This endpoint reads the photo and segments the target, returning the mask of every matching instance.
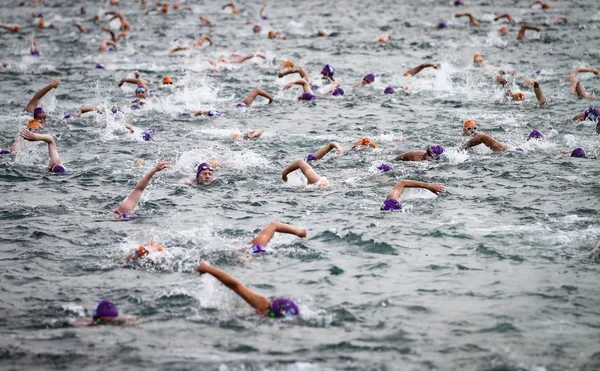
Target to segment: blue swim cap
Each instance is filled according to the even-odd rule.
[[[295,304],[293,300],[284,298],[277,298],[272,300],[269,306],[269,316],[277,318],[290,317],[294,316],[299,315],[299,307]]]
[[[400,211],[402,208],[400,203],[397,199],[391,198],[387,199],[381,204],[380,211]]]

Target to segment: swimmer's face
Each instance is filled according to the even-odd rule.
[[[483,58],[479,57],[474,59],[474,66],[478,68],[480,68],[484,66],[484,62]]]
[[[36,114],[35,118],[39,123],[43,125],[44,123],[45,125],[47,117],[46,113],[41,113],[37,115]]]
[[[147,95],[146,90],[144,89],[136,89],[136,98],[142,99],[146,99]]]
[[[40,128],[36,127],[29,127],[27,130],[31,132],[39,134],[41,132]]]
[[[463,130],[463,136],[473,136],[477,134],[477,126],[470,126],[468,127],[464,127]]]
[[[367,80],[368,79],[363,78],[362,83],[362,85],[367,85],[371,84],[371,81]]]
[[[200,184],[207,184],[211,183],[214,179],[214,175],[212,171],[208,169],[204,169],[206,170],[202,170],[198,175],[196,181]]]

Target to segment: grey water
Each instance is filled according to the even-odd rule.
[[[24,26],[19,33],[0,32],[0,62],[9,62],[0,72],[0,147],[8,148],[30,116],[22,110],[34,93],[58,76],[61,84],[41,101],[49,116],[45,132],[55,137],[62,160],[72,172],[62,175],[47,173],[47,149],[34,143],[23,143],[18,155],[0,157],[0,367],[4,370],[87,369],[152,370],[592,370],[600,369],[600,268],[586,258],[599,239],[600,161],[567,157],[574,147],[583,147],[590,156],[600,152],[593,122],[572,122],[570,118],[595,103],[570,96],[565,78],[575,67],[599,66],[600,6],[596,0],[552,1],[550,10],[530,9],[525,1],[469,1],[467,8],[457,8],[449,1],[272,1],[266,9],[267,20],[259,20],[260,2],[239,2],[241,16],[221,9],[225,2],[181,1],[190,9],[145,15],[138,1],[122,0],[118,8],[132,25],[128,40],[119,42],[116,52],[98,53],[97,46],[107,36],[92,19],[98,11],[114,9],[105,1],[54,1],[35,7],[2,0],[0,23]],[[299,318],[282,320],[256,317],[250,307],[213,278],[198,275],[194,268],[204,258],[264,295],[293,297],[302,310]],[[289,78],[277,79],[276,67],[287,58],[306,68],[316,82],[323,64],[333,65],[347,95],[336,99],[320,92],[314,102],[298,102],[299,90],[280,91]],[[293,174],[288,185],[280,180],[283,167],[334,140],[348,148],[365,136],[376,141],[376,150],[330,154],[313,167],[331,183],[325,190],[303,186],[303,177]],[[307,239],[278,234],[269,245],[270,254],[241,264],[233,254],[274,219],[308,229]],[[172,162],[168,169],[155,175],[136,210],[137,220],[115,222],[105,216],[125,198],[150,167],[162,158]],[[138,327],[73,328],[72,321],[88,316],[101,298],[115,301],[121,313],[137,317]],[[448,192],[436,197],[425,191],[408,191],[400,213],[380,213],[379,205],[400,178],[442,183]],[[479,130],[526,152],[493,153],[481,148],[461,152],[463,121],[476,120]],[[129,111],[135,88],[116,83],[137,70],[157,92],[141,110]],[[443,145],[449,156],[442,162],[395,163],[394,156],[432,144]],[[195,174],[195,164],[209,160],[221,162],[216,182],[206,187],[185,187],[178,182]],[[159,241],[166,251],[160,260],[133,266],[125,263],[123,257],[146,241]],[[526,93],[525,102],[506,102],[490,70],[516,69],[513,88]],[[68,121],[62,118],[80,107],[123,107],[125,119],[138,129],[132,136],[113,115],[92,113]],[[266,57],[215,72],[205,60],[233,54],[266,53]],[[259,97],[249,110],[233,108],[256,86],[276,96],[271,106]],[[190,45],[203,33],[209,33],[216,45],[171,55],[167,52],[179,43]],[[535,77],[556,105],[538,108],[534,93],[522,82]],[[494,16],[509,11],[519,24],[509,26],[509,37],[500,37]],[[233,141],[233,134],[261,127],[265,133],[258,141]],[[441,63],[441,70],[425,70],[415,77],[403,77],[405,71],[423,62]],[[224,113],[223,118],[191,117],[184,112],[213,108]],[[528,32],[523,43],[515,41],[521,23],[541,26],[542,33]],[[580,77],[588,92],[599,91],[599,78],[589,73]],[[471,11],[484,25],[474,29],[454,13]],[[34,11],[59,28],[39,30],[29,13]],[[412,86],[412,95],[384,95],[385,86]],[[472,58],[479,52],[491,66],[487,73],[473,67]],[[352,88],[368,72],[377,76],[373,86]],[[535,128],[545,133],[544,142],[526,142],[527,134]],[[29,56],[26,39],[35,36],[41,56]],[[140,140],[139,130],[158,129],[152,142]],[[162,76],[169,74],[180,88],[161,87]],[[336,37],[314,37],[318,28],[341,33]],[[383,162],[393,165],[392,173],[379,174],[375,167]],[[286,40],[268,40],[270,28],[287,35]],[[260,21],[263,33],[254,35],[248,20]],[[559,14],[569,17],[567,24],[546,24]],[[93,32],[81,35],[73,24],[79,21]],[[378,46],[379,35],[390,32],[392,41]],[[212,26],[201,26],[200,14],[212,20]],[[140,169],[132,165],[137,157],[146,161]],[[448,29],[435,29],[440,21],[448,24]],[[119,22],[109,24],[118,32]]]

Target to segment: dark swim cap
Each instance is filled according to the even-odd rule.
[[[118,317],[118,311],[114,303],[110,301],[106,300],[101,300],[97,305],[93,313],[93,320],[97,320],[104,317]]]
[[[323,68],[321,72],[322,75],[329,77],[333,77],[335,70],[331,65],[327,64],[323,67]]]
[[[284,298],[277,298],[272,300],[269,306],[269,316],[277,318],[290,317],[294,316],[299,315],[299,307],[295,304],[293,300]]]
[[[198,165],[196,179],[200,175],[201,171],[205,170],[209,170],[212,172],[214,171],[211,165],[207,163],[201,163]]]
[[[332,93],[333,96],[343,96],[345,92],[344,91],[341,87],[339,87],[335,89]]]
[[[535,129],[532,131],[531,131],[528,137],[528,141],[530,139],[543,139],[544,136],[543,135],[539,130]]]
[[[316,99],[315,95],[311,93],[306,92],[301,95],[300,100],[304,100],[311,101]]]
[[[37,107],[34,109],[33,116],[35,119],[36,117],[36,116],[40,114],[45,113],[45,112],[42,107]]]
[[[583,148],[579,147],[579,148],[574,149],[571,154],[571,157],[581,158],[585,158],[586,156],[585,152]]]
[[[369,81],[370,83],[374,82],[375,78],[374,74],[371,73],[366,75],[363,78],[363,80]]]
[[[383,163],[376,168],[381,172],[387,172],[393,170],[393,168],[388,164]]]
[[[308,162],[319,160],[318,159],[314,154],[308,154],[305,159],[305,160],[308,164]]]
[[[584,114],[584,119],[586,120],[590,120],[594,121],[598,120],[599,117],[600,119],[600,111],[599,109],[594,107],[591,107],[587,109]]]
[[[398,211],[402,209],[400,202],[396,199],[392,198],[388,199],[387,199],[381,204],[380,211]]]
[[[64,167],[62,165],[56,164],[52,166],[51,171],[51,172],[56,173],[65,173],[69,171]]]
[[[428,155],[436,160],[439,160],[441,156],[445,151],[443,147],[441,146],[435,145],[431,145],[433,146],[429,146],[426,151],[427,151]]]
[[[394,88],[390,86],[389,86],[385,88],[384,93],[387,94],[394,94],[395,92]]]
[[[149,128],[142,133],[142,139],[145,141],[151,141],[153,140],[152,135],[157,132],[157,130],[153,128]]]

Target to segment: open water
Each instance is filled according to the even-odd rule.
[[[46,1],[46,6],[17,6],[18,1],[1,1],[1,23],[23,25],[21,33],[0,33],[0,60],[10,64],[1,70],[0,143],[6,149],[29,117],[22,109],[35,92],[58,76],[62,84],[41,101],[49,114],[46,132],[55,136],[62,160],[72,172],[66,175],[48,174],[46,147],[25,142],[19,155],[0,158],[0,367],[4,370],[88,369],[93,370],[596,370],[600,368],[600,268],[586,258],[599,239],[600,162],[567,157],[574,147],[583,147],[591,155],[600,153],[593,123],[569,120],[592,104],[570,95],[563,80],[574,67],[600,66],[600,5],[596,0],[552,1],[550,10],[530,9],[525,1],[469,1],[469,8],[456,8],[448,1],[271,1],[261,35],[254,35],[246,20],[258,20],[259,2],[241,1],[239,17],[221,9],[221,1],[186,1],[194,10],[144,16],[138,1],[122,0],[120,8],[134,28],[114,53],[95,51],[103,36],[93,20],[82,23],[94,32],[80,35],[73,23],[92,18],[105,1]],[[244,302],[211,277],[200,277],[194,270],[202,257],[266,296],[292,296],[300,305],[301,317],[289,320],[258,318]],[[316,81],[324,63],[333,65],[347,95],[339,99],[319,95],[315,103],[297,102],[298,90],[280,91],[289,78],[277,79],[275,67],[285,58],[305,67]],[[348,148],[365,135],[375,140],[378,148],[369,152],[350,152],[340,158],[333,153],[313,166],[331,182],[326,190],[302,187],[303,177],[293,174],[288,185],[280,181],[282,168],[333,140]],[[275,236],[268,248],[272,254],[241,264],[232,255],[273,219],[307,228],[309,237]],[[138,220],[114,222],[106,217],[128,194],[144,173],[160,159],[170,159],[173,165],[155,176],[137,208]],[[139,327],[72,328],[72,321],[88,315],[100,298],[115,301],[121,313],[138,317]],[[400,178],[443,183],[448,191],[437,198],[426,191],[407,191],[402,213],[381,213],[378,206]],[[523,103],[505,102],[493,77],[472,67],[473,54],[481,53],[491,66],[518,70],[516,81],[528,98]],[[462,122],[473,118],[481,130],[526,152],[492,153],[482,148],[460,153]],[[89,114],[74,120],[61,119],[81,106],[123,107],[128,121],[139,129],[158,129],[151,143],[126,133],[112,115]],[[422,150],[430,144],[443,145],[450,156],[440,163],[393,163],[394,172],[379,175],[374,167],[408,150]],[[157,92],[140,111],[129,112],[134,87],[118,88],[117,82],[137,69]],[[221,162],[217,182],[201,188],[178,186],[179,179],[195,175],[194,164],[211,159]],[[143,242],[158,239],[167,251],[155,264],[126,265],[122,257]],[[493,16],[509,11],[519,22],[542,26],[542,33],[528,32],[524,43],[515,41],[520,24],[510,26],[510,37],[499,37]],[[266,52],[268,58],[215,72],[205,60],[238,53]],[[259,97],[250,110],[236,110],[232,106],[258,85],[277,97],[271,106]],[[190,45],[201,33],[210,33],[216,45],[169,56],[178,39]],[[555,106],[536,108],[534,92],[522,85],[523,78],[537,78]],[[263,138],[252,142],[232,141],[234,132],[264,128]],[[426,70],[415,77],[402,77],[405,71],[423,62],[440,62],[441,71]],[[61,29],[38,30],[28,12],[38,12]],[[211,108],[225,112],[222,118],[188,117],[182,112]],[[466,9],[484,23],[478,30],[452,15]],[[387,85],[413,87],[411,96],[382,94]],[[586,73],[580,77],[587,91],[600,88],[598,77]],[[377,75],[373,87],[352,88],[367,72]],[[542,143],[524,142],[530,130],[540,129],[546,137]],[[26,38],[35,36],[42,56],[29,56]],[[185,87],[169,89],[159,86],[165,73]],[[314,38],[317,27],[340,32],[339,37]],[[287,40],[268,40],[265,33],[272,28],[287,35]],[[567,25],[544,25],[557,15],[567,15]],[[390,31],[392,41],[378,47],[377,36]],[[208,27],[199,23],[201,13],[214,23]],[[136,157],[146,160],[142,168],[132,167]],[[443,20],[450,28],[434,29]]]

